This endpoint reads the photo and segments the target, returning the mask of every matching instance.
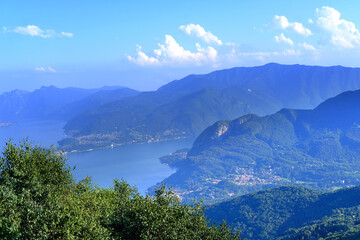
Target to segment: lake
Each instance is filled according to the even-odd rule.
[[[63,127],[65,123],[56,121],[33,121],[35,122],[18,123],[5,127],[0,127],[0,147],[3,148],[5,141],[7,141],[11,138],[15,143],[23,140],[28,137],[33,142],[37,144],[41,144],[43,146],[49,146],[53,144],[55,145],[60,139],[64,138]]]
[[[78,153],[71,153],[67,155],[68,159],[68,163],[71,167],[76,166],[73,175],[77,181],[82,179],[87,176],[91,176],[94,182],[101,187],[111,187],[115,178],[119,179],[123,178],[130,184],[137,187],[140,193],[144,194],[146,189],[161,181],[176,171],[161,163],[158,158],[182,148],[191,146],[192,142],[188,140],[181,140],[179,141],[174,141],[146,144],[138,144]],[[10,126],[0,128],[0,146],[4,147],[4,142],[11,138],[13,139],[15,143],[27,137],[35,143],[45,146],[49,146],[52,144],[56,144],[58,140],[64,138],[63,129],[64,123],[60,122],[41,121],[26,123],[20,123]]]

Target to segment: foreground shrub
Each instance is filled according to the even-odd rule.
[[[70,168],[66,165],[66,159],[62,154],[58,154],[54,147],[48,148],[33,145],[26,141],[17,145],[9,141],[6,146],[0,159],[0,239],[239,239],[238,234],[233,234],[230,228],[224,224],[220,226],[209,225],[209,222],[203,212],[203,208],[200,204],[188,205],[182,205],[173,193],[165,190],[164,186],[157,189],[153,197],[147,196],[143,197],[132,187],[124,181],[114,181],[114,188],[106,189],[95,187],[88,178],[75,184]]]

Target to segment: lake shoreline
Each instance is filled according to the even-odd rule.
[[[124,179],[130,184],[137,187],[141,193],[145,195],[148,189],[154,186],[176,172],[176,170],[167,164],[163,164],[160,160],[161,157],[188,146],[193,143],[188,141],[182,140],[165,141],[161,142],[124,145],[112,148],[104,148],[91,151],[75,152],[67,154],[68,164],[71,167],[77,166],[73,172],[76,181],[83,179],[87,176],[91,176],[93,181],[101,187],[112,187],[113,179]]]
[[[149,143],[145,141],[136,143],[116,145],[113,147],[110,145],[88,151],[80,151],[66,154],[67,164],[71,168],[76,166],[72,173],[76,181],[80,181],[90,175],[94,184],[104,188],[113,187],[113,180],[123,178],[130,184],[137,187],[140,193],[145,195],[147,189],[157,184],[175,172],[176,171],[169,166],[161,163],[159,158],[182,148],[191,146],[193,142],[192,139],[171,139],[167,140],[163,139],[159,141]],[[47,148],[53,145],[58,146],[56,143],[65,137],[63,127],[65,123],[57,121],[29,121],[27,122],[19,122],[11,126],[0,128],[0,141],[3,143],[1,147],[5,147],[5,143],[11,138],[14,143],[19,143],[27,139],[33,144]]]
[[[158,143],[170,142],[177,141],[187,141],[192,142],[196,139],[191,138],[187,138],[185,137],[183,138],[161,139],[157,139],[159,140],[148,142],[150,141],[143,141],[127,143],[114,143],[110,145],[105,146],[95,147],[84,149],[74,149],[70,151],[68,151],[61,149],[62,148],[58,146],[58,149],[59,153],[64,153],[65,155],[75,153],[79,153],[90,152],[105,149],[110,149],[127,146],[136,145],[142,145]]]

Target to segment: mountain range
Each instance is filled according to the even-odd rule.
[[[199,135],[190,150],[183,150],[160,159],[164,162],[177,169],[178,171],[164,181],[172,186],[179,196],[188,201],[194,198],[208,201],[224,199],[254,191],[284,185],[299,185],[321,190],[328,190],[338,187],[350,186],[360,184],[360,107],[360,90],[355,91],[349,91],[327,100],[312,110],[303,110],[283,109],[276,113],[262,117],[252,114],[246,115],[231,121],[219,121],[208,128]]]
[[[67,88],[59,88],[52,86],[47,87],[42,87],[31,92],[29,91],[15,90],[10,92],[6,92],[0,95],[0,122],[17,122],[33,120],[40,120],[49,119],[66,121],[77,115],[82,113],[90,109],[112,101],[127,97],[134,96],[139,93],[135,90],[123,87],[106,87],[95,89]]]
[[[337,66],[331,67],[306,66],[302,65],[282,65],[273,63],[257,67],[241,67],[216,71],[208,74],[196,75],[190,75],[182,79],[171,82],[153,92],[143,92],[133,97],[111,102],[92,109],[76,116],[67,122],[65,129],[66,134],[73,138],[60,142],[61,147],[67,150],[96,148],[109,146],[113,144],[118,145],[135,143],[152,142],[183,138],[194,138],[210,125],[221,119],[233,119],[251,113],[261,116],[273,113],[283,108],[296,108],[309,109],[314,107],[328,98],[349,90],[355,90],[360,88],[360,69]]]

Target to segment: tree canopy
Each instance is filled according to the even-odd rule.
[[[53,147],[47,148],[35,146],[27,141],[18,144],[8,141],[0,158],[0,239],[7,239],[239,239],[239,233],[233,233],[225,223],[219,226],[211,225],[203,212],[202,204],[183,205],[174,194],[163,186],[156,189],[154,196],[141,196],[135,187],[132,187],[123,180],[114,180],[114,187],[106,189],[97,187],[87,178],[77,183],[73,179],[70,167],[66,165],[66,158]]]

